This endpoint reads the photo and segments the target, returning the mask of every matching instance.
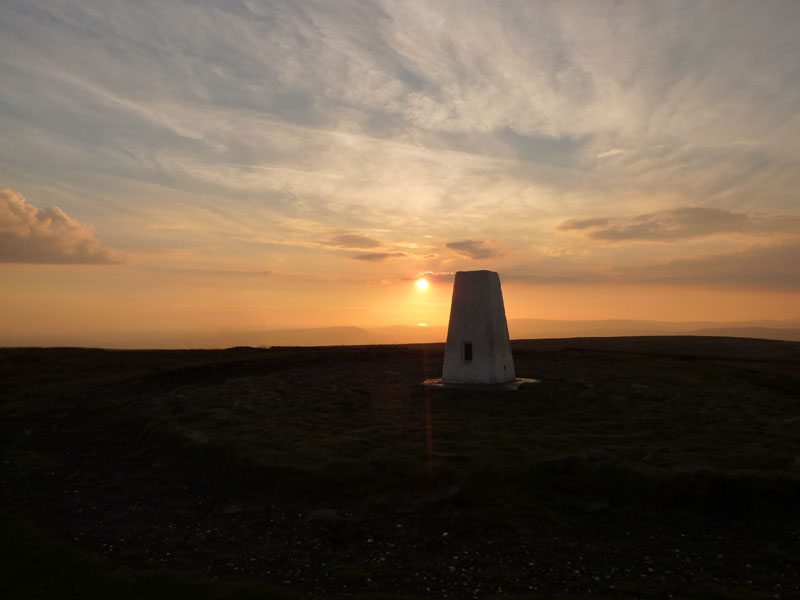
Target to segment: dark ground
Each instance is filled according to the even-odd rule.
[[[423,388],[419,382],[440,375],[443,345],[250,349],[215,351],[114,351],[71,349],[0,349],[0,556],[3,597],[156,597],[161,589],[166,597],[563,598],[800,598],[800,343],[731,338],[658,337],[514,341],[517,375],[542,380],[512,393]]]

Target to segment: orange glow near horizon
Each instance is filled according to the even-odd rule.
[[[254,345],[263,343],[259,332],[274,330],[343,327],[360,328],[368,331],[386,329],[391,341],[442,341],[447,322],[452,291],[452,284],[429,285],[422,294],[415,278],[411,287],[405,278],[364,282],[349,280],[310,280],[269,275],[249,276],[221,274],[203,276],[131,267],[116,268],[40,266],[35,269],[7,266],[0,269],[8,287],[0,302],[0,343],[10,345],[76,345],[118,347],[180,347]],[[508,319],[582,320],[633,319],[660,321],[737,321],[761,319],[766,312],[773,319],[796,319],[800,295],[792,290],[743,290],[633,285],[539,285],[504,280],[502,289]],[[360,338],[349,338],[346,331],[339,343],[364,343]]]

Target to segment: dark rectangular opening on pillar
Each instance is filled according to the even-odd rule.
[[[473,353],[472,342],[465,342],[463,351],[464,350],[463,354],[465,362],[466,361],[472,361]]]

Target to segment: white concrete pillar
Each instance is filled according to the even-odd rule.
[[[455,276],[442,379],[442,383],[491,384],[507,383],[516,379],[499,276],[495,271],[458,271]]]

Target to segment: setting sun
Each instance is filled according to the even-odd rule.
[[[416,281],[416,284],[419,290],[424,290],[428,288],[429,284],[429,282],[425,279],[423,278]]]

